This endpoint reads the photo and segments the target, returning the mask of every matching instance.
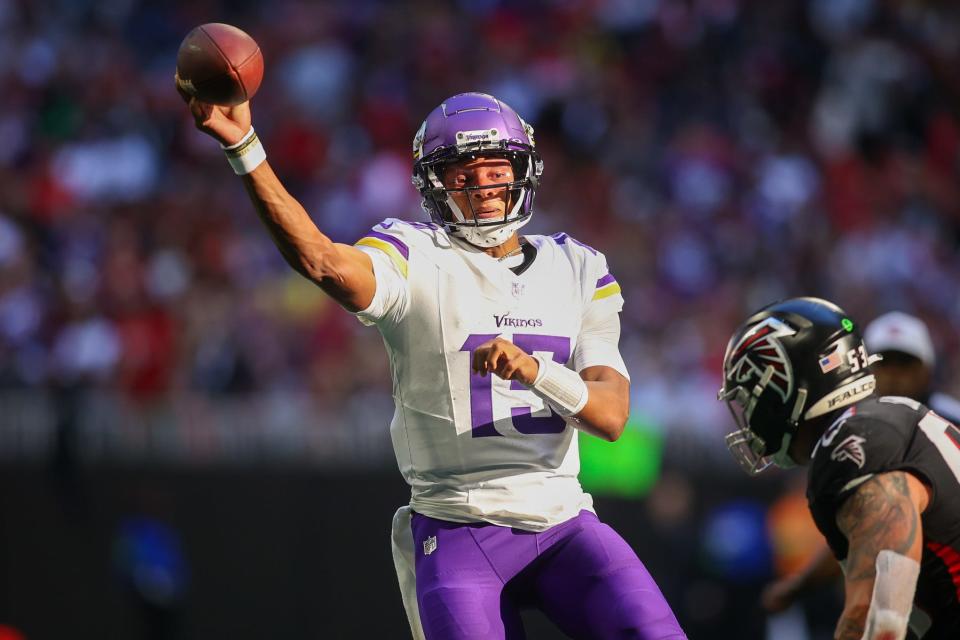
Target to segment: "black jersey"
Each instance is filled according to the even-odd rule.
[[[923,554],[914,607],[927,615],[933,623],[922,640],[960,640],[960,429],[915,401],[898,397],[873,397],[851,406],[823,435],[814,450],[809,472],[807,497],[814,520],[826,538],[835,556],[842,561],[847,557],[848,543],[836,524],[837,511],[846,499],[864,482],[874,475],[901,469],[913,473],[932,488],[932,498],[921,518],[923,530]]]

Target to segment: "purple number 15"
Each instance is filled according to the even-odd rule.
[[[471,371],[470,382],[470,400],[472,433],[473,437],[503,436],[495,429],[493,414],[492,375],[482,376]],[[531,355],[534,351],[550,352],[554,361],[564,365],[570,357],[570,337],[528,334],[513,334],[513,343]],[[515,407],[511,409],[511,422],[517,431],[524,434],[536,434],[561,433],[566,427],[564,420],[553,412],[546,416],[533,416],[530,407]],[[471,334],[460,349],[471,354],[482,344],[501,334]],[[509,387],[513,390],[522,390],[528,388],[512,380]]]

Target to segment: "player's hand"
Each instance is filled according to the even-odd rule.
[[[479,345],[474,352],[472,366],[473,372],[477,373],[482,376],[492,373],[505,380],[514,380],[529,386],[535,380],[539,370],[539,364],[537,360],[511,342],[502,338],[498,337]]]
[[[191,96],[184,89],[180,82],[179,78],[175,73],[175,83],[177,91],[188,105],[194,118],[196,127],[201,131],[215,138],[224,146],[228,146],[238,143],[251,127],[251,115],[248,101],[232,107],[220,106],[202,102]]]
[[[796,580],[792,577],[787,577],[768,584],[761,593],[761,603],[764,609],[769,613],[778,613],[787,609],[797,600],[798,595],[798,585]]]

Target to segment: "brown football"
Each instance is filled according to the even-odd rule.
[[[208,23],[194,28],[181,43],[177,56],[177,70],[178,84],[183,91],[201,101],[223,106],[233,106],[250,99],[257,92],[262,80],[264,67],[262,54],[255,40],[243,31],[231,25],[220,23]]]

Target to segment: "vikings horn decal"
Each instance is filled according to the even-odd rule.
[[[426,130],[427,122],[424,121],[415,135],[413,142],[413,154],[414,160],[419,160],[423,154],[423,144]]]
[[[773,367],[773,374],[768,386],[777,392],[785,403],[792,394],[794,381],[792,370],[784,349],[778,338],[795,334],[796,330],[777,318],[770,317],[749,330],[732,349],[727,357],[727,378],[738,386],[751,382],[755,383],[761,379],[768,367]]]

